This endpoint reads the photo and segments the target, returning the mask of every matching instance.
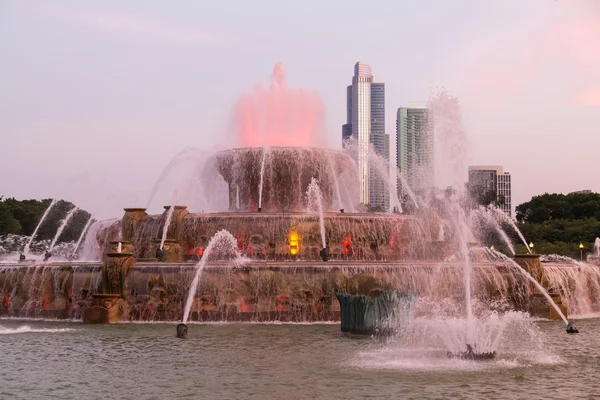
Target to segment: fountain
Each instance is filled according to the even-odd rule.
[[[362,322],[354,325],[351,318],[343,321],[343,330],[365,333],[386,332],[421,324],[443,303],[443,318],[434,321],[441,337],[451,329],[454,336],[443,345],[454,356],[466,359],[487,359],[496,354],[500,335],[512,317],[525,321],[524,313],[568,321],[562,298],[575,305],[570,284],[553,286],[551,268],[566,270],[572,265],[542,266],[537,255],[515,255],[515,261],[489,249],[489,243],[476,243],[482,236],[478,230],[492,228],[514,254],[514,248],[499,224],[505,218],[495,211],[474,210],[472,219],[463,205],[465,193],[425,195],[411,191],[403,175],[375,156],[372,172],[382,178],[391,197],[389,211],[370,214],[359,201],[356,181],[358,174],[352,144],[342,151],[319,147],[318,136],[321,114],[318,98],[311,92],[287,90],[282,67],[277,66],[269,89],[245,94],[236,108],[241,116],[240,147],[216,151],[204,160],[193,185],[203,196],[190,212],[174,200],[161,213],[151,214],[144,208],[125,208],[121,219],[87,223],[81,260],[28,265],[7,263],[0,266],[0,298],[5,300],[0,308],[0,316],[13,317],[77,318],[87,323],[112,323],[120,321],[178,321],[177,336],[185,338],[189,321],[313,322],[340,321],[351,302]],[[457,112],[453,107],[437,105],[437,116],[448,117],[437,126],[449,131],[448,147],[455,150],[462,139],[452,129]],[[500,301],[514,313],[504,319],[488,315]],[[299,111],[302,118],[290,117],[286,106],[307,100],[310,104]],[[463,170],[459,160],[449,160],[446,167],[458,178]],[[152,191],[151,201],[170,171],[166,167]],[[169,167],[193,156],[196,151],[180,153]],[[593,284],[575,290],[579,299],[595,288]],[[397,178],[405,196],[392,196]],[[449,184],[459,189],[463,182],[453,181]],[[590,281],[600,279],[589,272]]]

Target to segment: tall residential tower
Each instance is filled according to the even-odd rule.
[[[372,144],[374,152],[386,159],[389,159],[389,154],[386,150],[385,119],[385,83],[374,83],[370,66],[362,62],[357,62],[354,67],[354,74],[351,85],[347,87],[347,121],[342,127],[342,140],[352,138],[356,140],[358,149],[358,164],[360,191],[360,202],[371,207],[378,207],[386,210],[389,206],[389,195],[385,188],[384,182],[380,174],[371,168],[372,161],[369,157],[369,148]]]
[[[429,111],[425,105],[406,107],[399,108],[397,112],[397,135],[396,140],[397,160],[397,167],[406,179],[409,185],[413,191],[420,191],[431,189],[434,183],[434,145],[433,130],[430,121]]]

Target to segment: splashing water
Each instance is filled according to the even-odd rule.
[[[174,210],[175,205],[171,205],[168,211],[163,229],[160,246],[160,249],[163,250],[164,244],[166,240],[168,229],[170,225]]]
[[[498,222],[489,211],[487,207],[481,206],[473,211],[474,214],[490,224],[494,229],[500,236],[505,243],[512,254],[515,255],[515,250],[513,245],[505,231],[501,227]],[[505,215],[503,211],[502,214]]]
[[[498,217],[502,220],[510,224],[510,225],[515,231],[519,236],[527,250],[529,254],[533,254],[524,236],[520,230],[516,225],[513,219],[508,216],[505,212],[498,208],[494,206],[490,206],[489,209]],[[514,250],[513,253],[514,255]]]
[[[598,237],[595,239],[594,246],[596,253],[596,255],[599,259],[600,257],[600,237]]]
[[[204,251],[204,254],[201,260],[195,266],[196,273],[190,287],[183,314],[182,323],[185,324],[188,320],[193,300],[196,293],[200,277],[208,260],[213,254],[216,256],[226,257],[230,259],[233,258],[233,263],[239,263],[244,261],[237,249],[237,239],[229,232],[223,229],[219,231],[212,237]]]
[[[563,321],[567,326],[569,322],[561,310],[556,304],[548,292],[532,275],[518,264],[512,259],[497,251],[491,250],[492,252],[497,253],[498,257],[507,263],[508,265],[521,274],[537,288],[544,296],[548,301],[548,303],[552,306]]]
[[[258,207],[262,209],[262,202],[263,186],[264,174],[265,164],[268,148],[269,147],[263,147],[261,166],[260,173],[259,194],[259,203]]]
[[[93,217],[91,214],[86,224],[83,229],[77,242],[72,253],[72,257],[75,257],[76,253],[88,230],[93,221]]]
[[[320,232],[322,243],[322,248],[326,248],[326,241],[325,232],[323,211],[322,202],[322,195],[317,180],[313,177],[308,187],[306,192],[308,208],[308,212],[317,212],[319,215]]]
[[[78,210],[78,207],[73,207],[73,208],[66,216],[62,221],[49,247],[48,251],[51,252],[60,236],[65,228],[72,218],[77,210]]]
[[[327,157],[329,165],[329,167],[331,170],[331,175],[333,178],[334,187],[339,209],[344,208],[341,196],[338,177],[337,176],[330,153],[327,153]]]
[[[0,325],[0,335],[12,334],[29,333],[53,333],[68,332],[73,331],[73,329],[67,328],[33,328],[27,325],[17,327],[13,329],[4,327]]]
[[[270,86],[266,89],[260,85],[256,85],[253,90],[242,95],[238,101],[236,108],[234,121],[236,130],[239,137],[236,143],[245,146],[253,147],[262,146],[282,146],[319,147],[325,135],[321,134],[324,127],[324,105],[317,92],[311,91],[287,88],[285,70],[282,63],[276,63],[272,74]]]
[[[44,213],[27,244],[24,249],[24,255],[27,255],[29,252],[31,244],[37,233],[40,227],[53,207],[59,202],[55,199],[54,198],[51,202],[51,203]]]

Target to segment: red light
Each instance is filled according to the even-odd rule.
[[[347,250],[349,249],[345,248],[343,250],[343,254],[346,255],[347,255],[349,251]]]
[[[200,256],[202,256],[204,253],[204,249],[200,248],[197,251],[197,255]]]

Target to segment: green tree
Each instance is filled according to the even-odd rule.
[[[6,205],[4,200],[3,202],[0,196],[0,234],[18,234],[21,230],[21,226],[19,222],[12,214],[9,208]]]

